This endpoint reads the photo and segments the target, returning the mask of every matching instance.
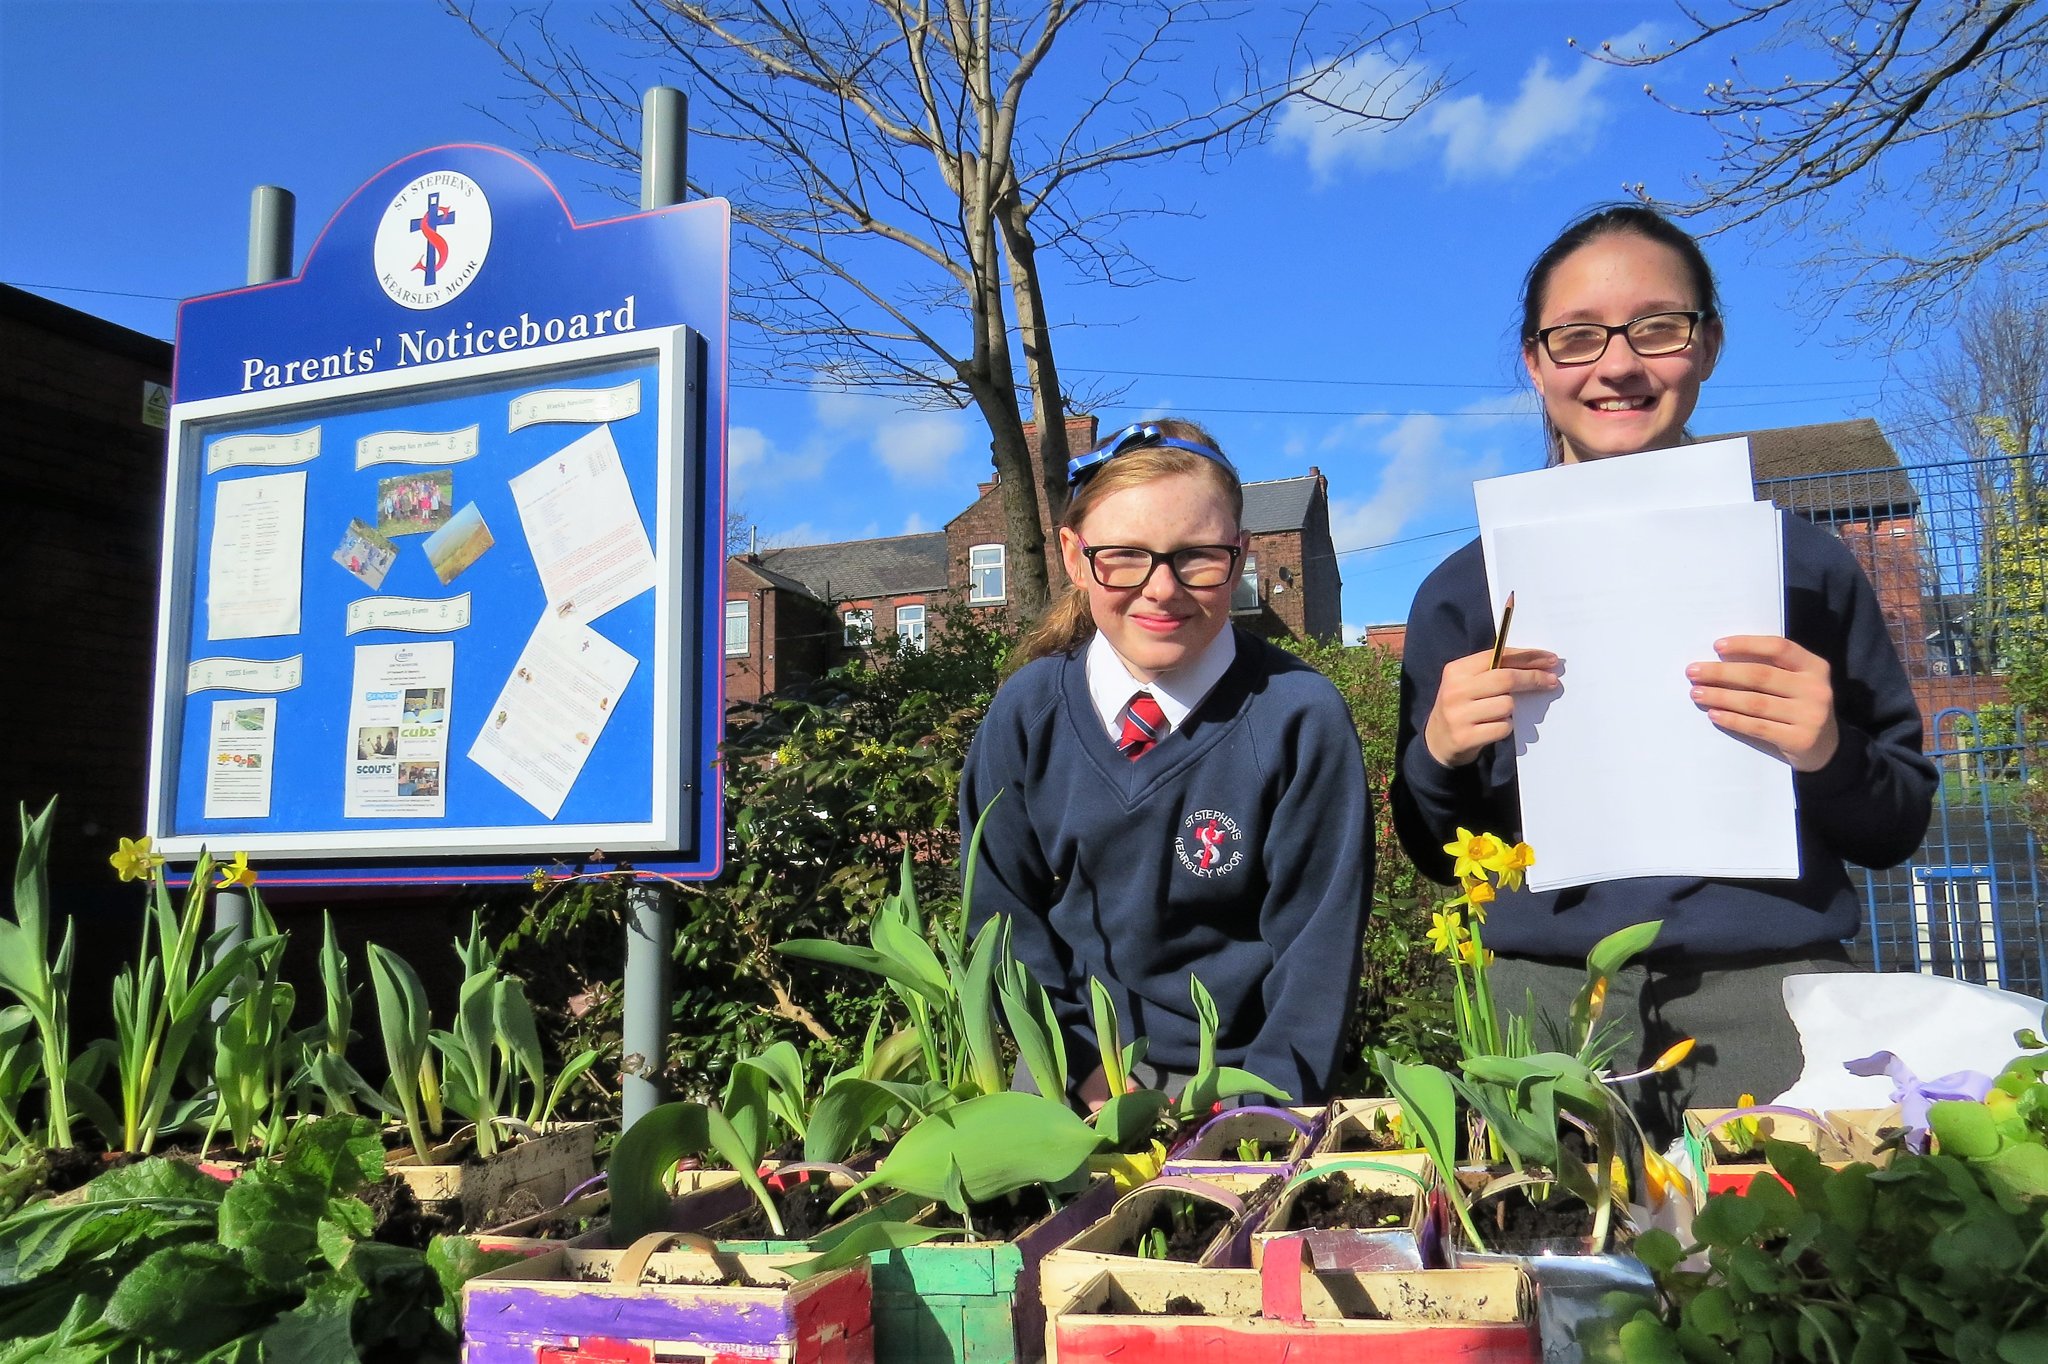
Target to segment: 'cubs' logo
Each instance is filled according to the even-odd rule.
[[[1185,817],[1176,836],[1175,851],[1182,866],[1196,876],[1207,879],[1225,876],[1236,870],[1245,859],[1244,833],[1236,821],[1221,811],[1201,808]]]
[[[476,182],[454,171],[434,171],[419,177],[401,191],[385,210],[372,243],[373,263],[380,285],[390,298],[408,308],[427,311],[457,297],[479,274],[491,244],[492,218],[488,200]]]

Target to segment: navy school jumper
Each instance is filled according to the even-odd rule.
[[[1922,754],[1920,713],[1873,591],[1848,548],[1836,537],[1793,514],[1782,512],[1787,636],[1829,663],[1840,736],[1839,750],[1822,770],[1795,775],[1801,877],[1795,880],[1714,880],[1673,877],[1638,877],[1554,891],[1502,892],[1486,923],[1486,945],[1503,955],[1576,962],[1607,932],[1659,917],[1665,924],[1649,960],[1662,966],[1754,957],[1790,957],[1855,937],[1861,916],[1843,861],[1879,868],[1900,864],[1918,848],[1929,822],[1937,771]],[[1414,601],[1404,643],[1402,720],[1392,801],[1398,833],[1420,869],[1439,880],[1451,881],[1451,859],[1441,850],[1460,826],[1516,840],[1521,836],[1520,794],[1511,742],[1494,743],[1466,768],[1439,765],[1421,739],[1447,662],[1491,647],[1494,632],[1480,543],[1476,539],[1453,554],[1426,579]],[[1660,767],[1655,751],[1644,752],[1644,782],[1683,782],[1687,774]]]
[[[1188,720],[1135,763],[1118,752],[1089,697],[1084,650],[1032,661],[1002,686],[973,742],[960,789],[963,833],[987,810],[969,929],[1000,913],[1011,917],[1015,954],[1050,994],[1066,1037],[1072,1076],[1086,1076],[1097,1064],[1087,981],[1099,978],[1115,1000],[1124,1039],[1150,1038],[1149,1063],[1185,1074],[1196,1069],[1199,1033],[1189,989],[1190,972],[1199,977],[1218,1003],[1218,1063],[1244,1067],[1305,1103],[1324,1099],[1336,1070],[1357,983],[1375,859],[1360,745],[1343,700],[1325,676],[1266,642],[1239,631],[1236,659]]]

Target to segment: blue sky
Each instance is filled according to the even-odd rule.
[[[1668,193],[1710,167],[1711,133],[1643,96],[1640,75],[1587,62],[1565,40],[1662,39],[1675,32],[1668,4],[1471,1],[1431,37],[1422,60],[1455,84],[1438,102],[1390,135],[1355,131],[1290,111],[1272,140],[1207,173],[1180,164],[1134,171],[1127,189],[1191,213],[1139,222],[1126,239],[1165,278],[1137,289],[1061,287],[1052,298],[1068,380],[1122,393],[1097,411],[1106,429],[1156,412],[1186,413],[1210,426],[1253,480],[1322,469],[1330,481],[1347,625],[1402,619],[1417,582],[1473,525],[1470,480],[1540,463],[1538,433],[1511,344],[1516,295],[1525,264],[1569,218],[1638,181]],[[160,338],[172,335],[177,300],[243,282],[249,190],[278,183],[298,195],[298,260],[350,192],[398,157],[437,143],[474,140],[527,149],[488,115],[515,91],[495,56],[429,0],[3,0],[0,12],[0,279]],[[987,440],[969,415],[905,410],[880,397],[818,390],[798,374],[733,391],[730,501],[774,544],[935,530],[969,501],[988,468]],[[1882,414],[1889,360],[1812,312],[1816,281],[1797,267],[1798,244],[1735,236],[1709,243],[1724,290],[1731,344],[1693,425],[1701,433]],[[611,217],[620,207],[583,165],[541,159],[581,219]],[[1047,76],[1072,88],[1093,79],[1096,56],[1077,50]],[[559,0],[555,21],[574,32],[596,7]],[[1700,71],[1658,72],[1668,88],[1698,88]],[[692,170],[715,175],[714,150],[697,148]]]

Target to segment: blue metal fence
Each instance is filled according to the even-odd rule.
[[[2041,536],[2014,539],[2007,530],[2012,512],[1996,500],[2007,460],[1868,470],[1758,481],[1758,493],[1842,536],[1873,582],[1928,722],[1926,750],[1942,772],[1933,817],[1924,844],[1906,865],[1883,871],[1853,870],[1865,907],[1865,929],[1851,949],[1870,968],[1943,974],[2039,996],[2048,994],[2048,912],[2044,912],[2042,848],[2025,820],[2020,794],[2041,764],[2048,723],[2025,715],[2006,697],[2004,674],[2016,640],[2038,639],[2043,629]],[[2029,562],[2013,563],[2015,544]]]

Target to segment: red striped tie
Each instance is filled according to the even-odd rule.
[[[1166,728],[1164,714],[1157,700],[1146,690],[1135,695],[1122,712],[1122,726],[1117,748],[1129,759],[1135,761],[1154,747]]]

